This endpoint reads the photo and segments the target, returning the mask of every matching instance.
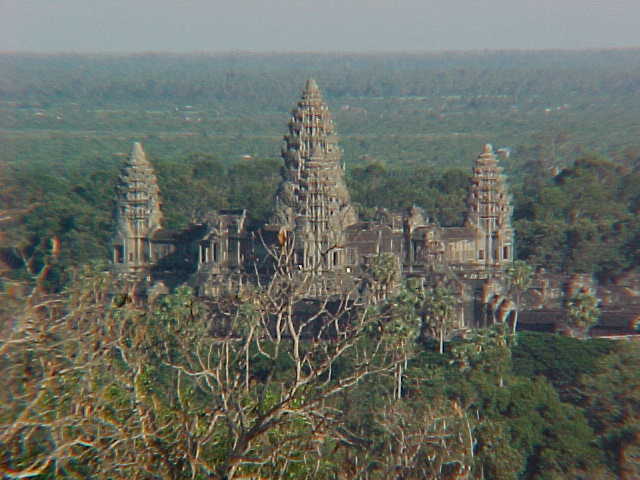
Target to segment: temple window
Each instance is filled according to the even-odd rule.
[[[203,263],[207,263],[209,260],[209,249],[207,244],[203,243],[201,244],[200,245],[200,262]]]
[[[124,263],[124,249],[122,245],[117,245],[115,246],[114,247],[114,262],[117,263]]]
[[[504,246],[503,249],[503,259],[509,259],[509,248],[508,246]]]
[[[484,250],[482,249],[481,248],[478,252],[478,259],[480,260],[484,260]]]

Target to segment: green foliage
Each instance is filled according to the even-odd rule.
[[[404,374],[405,392],[401,400],[392,400],[393,380],[362,383],[343,404],[349,427],[358,437],[369,441],[363,449],[368,453],[357,458],[362,462],[369,461],[378,467],[370,469],[371,475],[379,474],[390,457],[398,468],[408,464],[413,472],[425,472],[434,465],[422,456],[429,447],[430,439],[439,438],[436,426],[439,419],[452,426],[457,425],[456,435],[459,440],[471,435],[473,447],[473,460],[468,464],[477,478],[520,479],[574,478],[589,478],[590,472],[606,472],[602,454],[594,445],[595,436],[580,408],[570,403],[563,402],[554,386],[546,378],[529,374],[517,375],[511,366],[511,348],[521,349],[530,344],[525,337],[515,346],[510,344],[511,337],[499,327],[476,332],[473,336],[452,342],[443,355],[417,348]],[[464,450],[464,444],[445,444],[449,450],[449,462]],[[417,478],[437,478],[425,473],[414,473]],[[404,453],[404,457],[395,457],[400,448]],[[425,450],[415,447],[414,441],[420,443]],[[468,423],[457,423],[466,416]],[[517,367],[521,360],[516,358],[513,363]],[[438,456],[431,452],[431,462]],[[444,406],[449,413],[437,410]],[[427,438],[420,437],[423,432],[428,432]]]
[[[467,351],[477,352],[466,364],[462,376],[449,376],[447,390],[454,396],[477,409],[482,421],[479,433],[479,455],[484,469],[491,471],[498,477],[508,478],[516,472],[521,471],[520,478],[532,479],[553,478],[566,478],[569,471],[593,468],[599,464],[598,453],[592,446],[593,434],[581,412],[575,406],[562,402],[553,386],[544,377],[516,376],[518,361],[514,354],[514,373],[511,369],[510,350],[505,333],[489,331],[467,341]],[[517,352],[525,342],[521,339],[514,348]],[[505,458],[498,458],[499,452],[504,452]],[[508,458],[514,463],[505,465]]]
[[[439,351],[442,355],[444,348],[444,339],[456,328],[455,308],[456,304],[456,300],[451,289],[443,285],[438,285],[431,287],[427,287],[421,294],[421,298],[422,304],[420,310],[420,314],[422,318],[422,337],[425,339],[427,334],[433,338],[438,339],[439,345]]]
[[[455,169],[436,170],[422,166],[406,166],[402,168],[389,168],[380,163],[370,163],[370,164],[347,171],[347,181],[354,202],[360,206],[361,214],[366,218],[373,218],[377,207],[383,207],[393,210],[399,210],[416,205],[422,207],[440,223],[447,226],[461,225],[466,211],[465,200],[468,189],[470,176],[466,171]]]
[[[574,165],[561,171],[556,177],[548,177],[545,181],[528,185],[521,194],[528,196],[517,203],[515,228],[517,233],[520,256],[533,263],[554,271],[594,273],[604,280],[612,278],[637,265],[636,254],[633,249],[640,227],[640,223],[636,220],[634,199],[638,196],[638,184],[632,184],[637,174],[610,161],[598,157],[586,156],[577,159]]]
[[[590,423],[598,435],[599,445],[606,454],[610,468],[621,478],[636,478],[640,472],[638,467],[637,456],[640,451],[640,378],[637,367],[640,363],[640,349],[636,343],[620,343],[608,355],[600,357],[596,364],[597,368],[593,374],[580,376],[580,385],[586,412]]]
[[[534,378],[538,376],[543,376],[559,391],[561,399],[565,401],[576,401],[577,380],[582,375],[590,375],[596,372],[598,360],[612,351],[615,346],[610,341],[599,339],[580,340],[564,336],[521,331],[518,335],[518,343],[513,349],[513,366],[515,374],[526,378]]]
[[[599,300],[590,292],[581,290],[567,300],[567,306],[568,326],[579,335],[585,338],[590,328],[597,323],[600,317]]]
[[[406,287],[402,287],[399,291],[393,298],[389,299],[388,303],[383,307],[384,325],[385,332],[391,335],[389,338],[394,338],[403,343],[412,344],[417,340],[421,327],[421,321],[416,306],[417,299],[414,293]]]
[[[399,279],[400,270],[397,257],[390,253],[383,253],[377,255],[371,259],[369,264],[365,268],[366,282],[372,293],[376,299],[381,300],[387,297],[395,287]]]
[[[510,290],[514,293],[518,292],[521,293],[525,291],[529,286],[533,277],[533,267],[522,260],[515,260],[507,269],[507,277]]]
[[[481,375],[485,377],[484,381],[491,383],[503,383],[503,377],[511,372],[511,336],[505,330],[505,324],[497,324],[490,328],[476,330],[467,334],[465,339],[452,342],[450,348],[450,363],[461,372],[471,372],[475,375]]]

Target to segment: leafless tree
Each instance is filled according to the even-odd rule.
[[[468,414],[458,403],[443,399],[439,399],[431,402],[422,402],[390,401],[375,417],[376,426],[382,431],[375,451],[361,451],[357,460],[351,459],[349,473],[341,478],[358,479],[451,480],[465,480],[471,478],[476,440],[474,423]]]
[[[313,278],[292,268],[291,251],[286,244],[274,252],[274,273],[269,284],[249,287],[206,301],[196,300],[186,287],[142,309],[123,295],[112,295],[114,282],[108,272],[87,267],[79,272],[76,281],[59,297],[35,292],[13,318],[14,327],[0,345],[2,376],[0,443],[5,454],[0,467],[7,478],[27,478],[42,474],[99,478],[162,479],[197,478],[277,478],[285,472],[296,471],[301,478],[318,476],[322,467],[320,460],[332,446],[350,439],[332,399],[368,376],[393,371],[396,357],[385,350],[384,331],[366,304],[349,295],[305,301]]]

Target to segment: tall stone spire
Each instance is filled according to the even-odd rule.
[[[315,80],[308,79],[296,108],[292,112],[282,150],[282,157],[284,161],[283,178],[276,200],[274,222],[295,235],[298,262],[308,268],[324,270],[340,266],[345,259],[340,247],[343,243],[344,229],[357,221],[344,180],[344,171],[341,163],[342,155],[332,118]]]
[[[121,172],[117,186],[116,234],[113,243],[113,260],[119,271],[126,271],[130,273],[138,272],[152,262],[150,243],[151,237],[155,231],[161,228],[162,218],[159,189],[154,171],[140,143],[135,142],[127,162]]]
[[[468,200],[467,225],[476,229],[478,233],[477,258],[479,263],[496,265],[511,262],[513,257],[513,231],[511,225],[511,220],[513,209],[510,196],[506,186],[506,179],[490,144],[485,144],[482,152],[476,159]]]

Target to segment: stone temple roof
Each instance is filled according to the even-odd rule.
[[[313,78],[309,78],[306,83],[302,95],[302,99],[307,100],[311,100],[322,101],[322,96],[319,88],[316,82]]]
[[[476,234],[474,230],[466,227],[449,227],[442,229],[442,239],[451,240],[471,240],[475,239]]]
[[[147,157],[140,142],[134,142],[130,155],[121,175],[121,182],[126,184],[133,180],[146,182],[150,185],[155,185],[157,182],[153,169],[147,158]]]
[[[147,159],[146,155],[140,142],[134,142],[129,158],[129,163],[131,166],[150,167],[150,163]]]
[[[345,182],[340,150],[331,114],[314,79],[309,79],[306,83],[300,99],[292,112],[282,151],[282,157],[284,161],[283,180],[279,187],[275,212],[272,222],[293,230],[297,225],[311,224],[311,229],[317,231],[319,235],[332,234],[339,229],[356,222],[356,217]]]
[[[127,162],[121,171],[116,189],[118,206],[117,212],[119,226],[125,230],[130,227],[148,229],[152,231],[160,228],[162,221],[162,215],[160,207],[159,188],[153,167],[148,160],[141,143],[135,141]],[[136,227],[132,224],[126,225],[130,220],[143,221],[136,223]]]

